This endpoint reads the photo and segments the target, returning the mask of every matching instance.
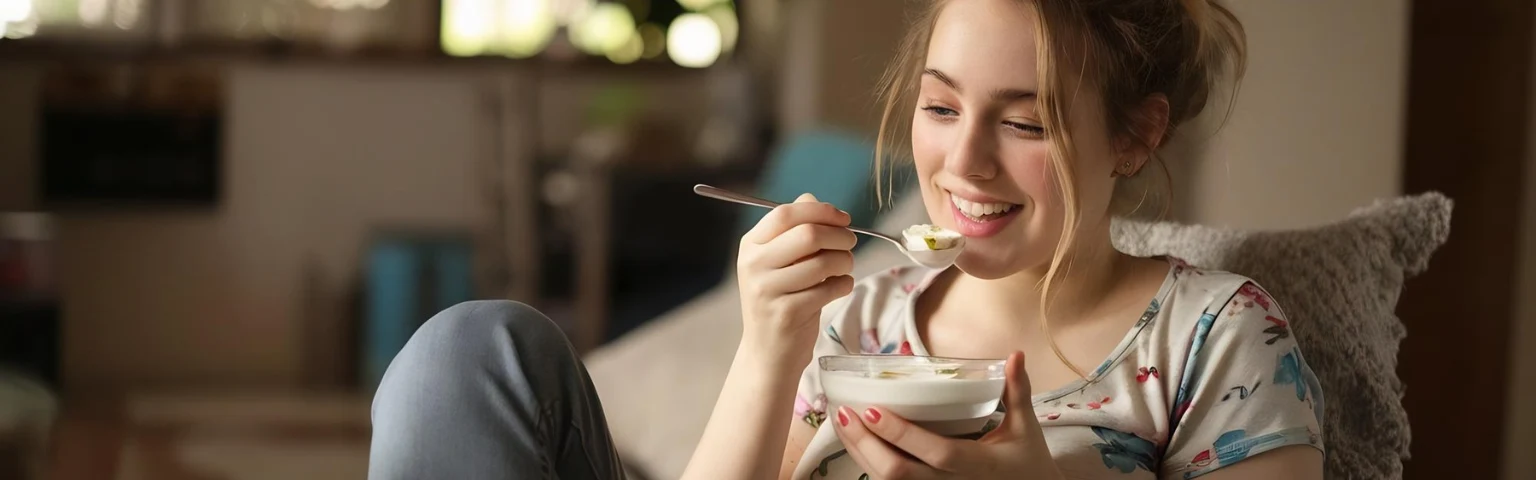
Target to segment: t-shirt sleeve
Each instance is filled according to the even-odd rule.
[[[1194,329],[1183,375],[1175,398],[1170,424],[1175,426],[1164,454],[1163,473],[1164,478],[1194,478],[1273,449],[1293,445],[1309,445],[1322,451],[1323,393],[1290,329],[1287,318],[1269,294],[1252,282],[1247,282],[1221,303],[1208,306]]]
[[[795,417],[814,428],[818,428],[826,418],[827,402],[819,381],[819,358],[830,355],[841,355],[859,351],[859,338],[862,322],[859,309],[853,308],[857,298],[863,293],[857,287],[854,293],[835,301],[823,308],[820,329],[810,362],[801,375],[796,394],[794,412]]]

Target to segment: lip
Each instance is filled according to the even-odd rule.
[[[1023,209],[1022,205],[1015,208],[997,218],[983,222],[973,220],[959,210],[951,200],[949,204],[951,212],[954,218],[956,229],[960,234],[968,238],[986,238],[997,234],[1007,227],[1020,213]]]
[[[992,197],[978,193],[964,192],[948,189],[944,189],[946,193],[951,194],[965,200],[975,203],[1005,203],[1018,205],[1018,203]]]

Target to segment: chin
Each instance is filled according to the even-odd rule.
[[[1006,278],[1025,271],[1037,269],[1042,271],[1050,265],[1055,244],[1046,237],[1031,235],[1026,226],[1038,224],[1032,217],[1018,218],[1013,225],[994,235],[981,238],[968,238],[965,248],[954,264],[963,272],[978,279],[991,280]]]
[[[971,277],[983,280],[997,280],[1013,275],[1011,269],[1001,268],[997,265],[983,262],[968,262],[964,260],[956,261],[955,266],[962,272]]]
[[[994,280],[1009,277],[1023,270],[1018,265],[1020,260],[1017,256],[1017,251],[1012,249],[988,248],[987,242],[974,242],[968,240],[966,248],[956,260],[955,266],[967,275],[984,280]]]

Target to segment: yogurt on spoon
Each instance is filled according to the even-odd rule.
[[[934,225],[924,224],[917,224],[902,231],[903,247],[908,255],[917,263],[926,267],[935,269],[946,268],[953,264],[965,247],[965,237],[958,232]]]

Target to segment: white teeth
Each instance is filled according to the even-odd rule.
[[[979,203],[969,201],[952,194],[951,197],[952,202],[959,211],[974,219],[979,219],[979,217],[1011,211],[1016,205],[1005,203]]]

